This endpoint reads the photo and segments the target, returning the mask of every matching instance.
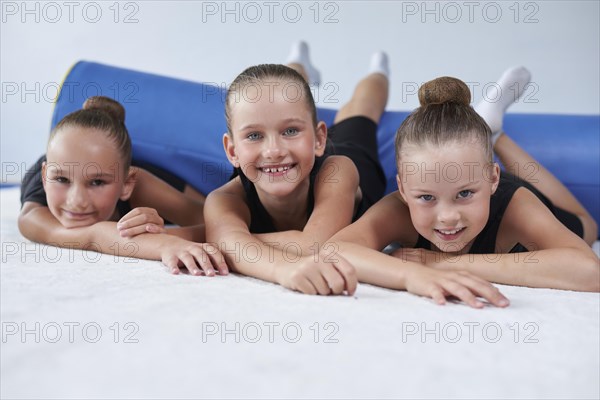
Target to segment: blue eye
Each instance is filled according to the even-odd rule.
[[[106,184],[106,182],[102,180],[98,179],[91,181],[91,186],[101,186],[105,184]]]
[[[423,195],[419,196],[419,200],[420,199],[427,202],[431,201],[435,198],[431,195],[427,194],[425,195]]]
[[[470,190],[463,190],[459,192],[457,197],[460,198],[468,198],[472,196],[473,194],[474,193]]]
[[[282,133],[286,136],[294,136],[298,134],[298,129],[294,128],[288,128]]]
[[[249,133],[246,137],[247,139],[252,141],[260,139],[261,135],[257,132],[251,132],[253,133]]]

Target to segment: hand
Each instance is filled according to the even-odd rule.
[[[215,276],[215,268],[219,275],[228,275],[228,268],[222,254],[219,249],[212,245],[207,243],[199,243],[191,242],[178,238],[170,237],[170,243],[166,245],[161,253],[162,262],[168,267],[171,273],[176,274],[180,274],[180,268],[185,266],[191,275],[198,275]]]
[[[139,207],[132,210],[120,219],[116,225],[121,237],[132,237],[144,233],[166,233],[166,229],[164,227],[164,221],[155,209],[144,207]]]
[[[412,293],[431,298],[438,304],[442,305],[446,303],[446,297],[453,296],[463,301],[473,308],[481,308],[485,305],[476,297],[482,297],[494,305],[500,307],[505,307],[509,305],[508,299],[500,293],[498,289],[488,282],[465,271],[454,272],[450,271],[443,271],[420,267],[416,267],[407,271],[405,284],[406,290]]]
[[[320,254],[316,262],[313,255],[305,257],[295,264],[287,264],[279,267],[277,281],[284,287],[307,294],[317,294],[321,295],[342,294],[345,292],[349,295],[353,295],[356,290],[358,281],[355,269],[349,262],[336,253],[335,260],[323,260]]]

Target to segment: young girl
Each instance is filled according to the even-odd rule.
[[[170,235],[139,235],[133,241],[124,239],[145,232],[164,232],[162,216],[178,225],[198,225],[190,229],[180,228],[171,232],[194,241],[204,241],[202,202],[179,191],[162,180],[139,168],[131,168],[131,142],[124,123],[125,111],[119,103],[106,97],[93,97],[84,102],[83,109],[70,114],[60,121],[51,133],[46,153],[24,177],[21,196],[22,206],[19,218],[19,229],[24,236],[33,241],[66,247],[88,249],[105,253],[163,260],[175,273],[179,271],[178,265],[185,265],[192,274],[201,274],[196,261],[207,275],[214,275],[214,267],[226,274],[226,267],[220,253],[212,246],[192,242]]]
[[[554,216],[552,204],[528,184],[502,173],[492,159],[491,129],[470,105],[469,88],[459,79],[444,77],[428,82],[419,89],[420,106],[401,124],[396,137],[397,179],[398,191],[387,196],[375,205],[357,222],[336,234],[331,240],[338,253],[356,268],[359,281],[386,287],[411,290],[407,281],[415,266],[424,265],[436,268],[430,270],[467,271],[488,281],[512,285],[591,291],[598,291],[600,282],[598,259],[587,244]],[[454,293],[455,279],[419,289],[442,305],[447,295]],[[391,256],[379,251],[394,241],[405,247]],[[499,103],[500,115],[494,115],[489,106],[481,108],[501,122],[506,103],[513,102],[505,100]],[[519,78],[510,72],[499,84],[505,90]],[[524,246],[529,252],[508,254],[518,244]],[[508,137],[498,137],[496,148]],[[471,298],[470,303],[480,307],[479,300]],[[543,181],[544,175],[535,177]],[[592,224],[584,222],[584,227]]]
[[[356,287],[355,269],[343,261],[335,264],[322,263],[316,268],[299,262],[302,258],[310,259],[333,234],[353,221],[384,193],[385,179],[378,161],[376,136],[377,124],[386,104],[388,92],[388,70],[386,54],[378,53],[372,58],[371,73],[359,83],[350,102],[339,110],[330,133],[333,148],[331,153],[326,149],[327,129],[324,123],[316,121],[316,109],[307,81],[315,81],[306,71],[316,71],[309,63],[306,45],[301,44],[300,50],[292,52],[302,55],[292,65],[296,70],[280,65],[261,65],[249,68],[236,78],[229,89],[226,100],[226,115],[228,130],[222,139],[228,157],[239,175],[207,197],[205,214],[208,241],[218,242],[230,267],[243,274],[273,282],[309,294],[353,293]],[[490,284],[477,280],[485,297],[497,296]],[[417,272],[414,280],[422,279]]]

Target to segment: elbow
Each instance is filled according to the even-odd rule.
[[[594,255],[590,255],[583,260],[583,271],[585,271],[582,275],[582,280],[580,290],[588,292],[600,292],[600,260]]]
[[[17,223],[18,223],[18,228],[21,234],[22,235],[27,239],[32,241],[36,241],[34,236],[32,235],[33,231],[30,227],[30,222],[27,214],[24,214],[23,212],[19,214],[19,215]]]

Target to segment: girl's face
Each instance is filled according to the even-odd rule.
[[[230,98],[231,114],[231,136],[225,134],[223,138],[225,150],[230,161],[235,167],[240,167],[244,173],[255,185],[257,192],[280,199],[298,195],[300,189],[307,186],[307,178],[314,165],[315,157],[323,155],[327,133],[325,125],[322,121],[315,128],[310,112],[300,91],[301,86],[279,81],[263,85],[248,85]]]
[[[65,127],[54,136],[47,149],[47,159],[42,168],[42,179],[50,212],[67,228],[88,226],[97,222],[110,220],[115,212],[116,203],[119,199],[126,200],[131,194],[135,183],[133,172],[125,176],[125,166],[113,142],[101,131],[89,128]]]
[[[444,144],[442,148],[427,144],[421,147],[406,144],[401,155],[397,181],[400,193],[409,208],[413,225],[419,234],[428,240],[442,252],[467,252],[473,241],[486,225],[489,216],[490,198],[497,188],[499,177],[499,168],[497,164],[492,164],[486,159],[484,151],[480,144],[470,141],[463,143],[456,142]]]

